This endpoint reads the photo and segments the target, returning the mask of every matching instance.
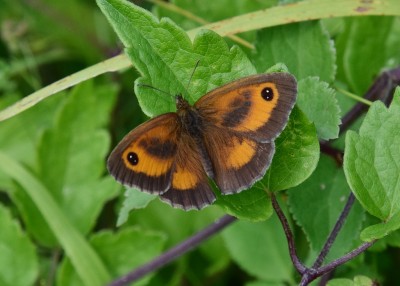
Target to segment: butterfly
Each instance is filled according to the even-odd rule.
[[[204,95],[192,106],[180,95],[176,96],[176,111],[160,115],[140,125],[127,134],[111,153],[107,162],[108,171],[116,180],[125,185],[146,192],[159,195],[161,199],[176,207],[186,210],[201,209],[215,201],[216,197],[210,184],[210,179],[216,184],[223,195],[237,193],[252,186],[255,182],[263,177],[270,164],[275,151],[274,140],[282,131],[286,125],[297,96],[297,84],[295,79],[290,73],[271,73],[248,76],[234,81],[213,90]]]

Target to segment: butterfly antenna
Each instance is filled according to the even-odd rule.
[[[192,72],[188,83],[186,89],[187,90],[189,86],[195,72],[200,62],[200,61],[199,59],[196,63],[196,64]]]
[[[154,87],[150,85],[144,84],[139,84],[141,83],[137,84],[139,86],[149,88],[157,91],[168,95],[173,98],[175,98],[175,96],[165,91]]]

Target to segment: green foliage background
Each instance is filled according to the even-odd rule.
[[[381,71],[400,66],[400,18],[388,16],[347,17],[308,21],[248,31],[239,35],[255,47],[242,46],[213,32],[203,30],[194,36],[183,31],[200,26],[194,19],[148,2],[137,2],[143,9],[120,0],[76,1],[6,1],[0,3],[1,38],[0,43],[0,111],[43,87],[124,51],[135,67],[87,80],[66,91],[60,92],[20,114],[0,123],[0,285],[103,285],[150,260],[227,213],[241,219],[225,230],[169,266],[142,279],[139,285],[296,285],[298,278],[291,263],[281,225],[273,213],[270,200],[265,190],[279,192],[280,201],[295,231],[298,252],[308,266],[315,258],[336,221],[351,190],[357,200],[327,260],[332,261],[364,242],[379,239],[372,248],[336,271],[328,285],[369,285],[372,279],[386,285],[398,285],[400,280],[396,272],[400,256],[400,184],[400,128],[400,89],[389,109],[379,103],[374,103],[366,117],[352,126],[353,131],[339,135],[340,117],[354,105],[356,101],[337,92],[333,87],[339,87],[361,96]],[[276,141],[277,152],[265,177],[252,188],[236,195],[218,197],[217,203],[200,212],[186,212],[174,209],[158,200],[131,189],[126,191],[106,173],[105,161],[110,150],[128,131],[151,116],[174,110],[173,99],[137,84],[145,83],[172,94],[181,93],[193,103],[211,89],[238,78],[268,71],[288,70],[297,77],[299,91],[298,100],[287,127]],[[261,1],[225,0],[209,2],[176,0],[171,2],[188,12],[212,22],[296,1]],[[343,169],[330,157],[320,153],[318,140],[337,140],[336,145],[346,151]],[[309,1],[316,20],[326,12],[314,1]],[[188,81],[195,65],[200,58],[200,64],[189,85]],[[397,8],[386,14],[400,15],[400,3]],[[145,9],[160,17],[170,17],[159,21]],[[294,4],[280,7],[289,12]]]

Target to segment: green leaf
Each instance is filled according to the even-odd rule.
[[[399,229],[400,229],[400,212],[394,215],[391,219],[386,222],[381,222],[383,223],[373,225],[366,228],[361,232],[360,237],[363,241],[370,241],[380,239],[386,236]]]
[[[97,253],[109,270],[113,278],[117,278],[124,275],[160,254],[167,238],[161,234],[137,228],[127,228],[115,233],[109,231],[105,231],[94,235],[90,240],[90,244]],[[57,285],[82,285],[81,280],[72,266],[70,261],[67,257],[63,262],[57,277]],[[149,275],[140,280],[136,285],[146,285],[150,279],[152,275]]]
[[[288,285],[284,282],[271,282],[267,281],[269,282],[263,281],[253,281],[255,282],[250,282],[245,284],[245,286],[283,286]]]
[[[324,81],[329,82],[333,81],[336,69],[335,62],[335,52],[332,41],[330,39],[328,34],[320,23],[316,21],[312,22],[298,23],[264,29],[258,32],[256,44],[256,52],[252,61],[256,66],[258,71],[263,71],[270,66],[278,62],[284,63],[295,76],[298,80],[311,76],[318,76]]]
[[[269,191],[278,191],[287,189],[298,185],[309,177],[316,167],[319,159],[319,143],[316,135],[316,131],[314,126],[296,106],[292,112],[288,123],[285,129],[275,142],[276,146],[276,151],[271,164],[267,172],[262,181]]]
[[[0,227],[1,231],[0,240],[0,285],[28,286],[34,284],[37,278],[39,272],[38,261],[34,246],[27,236],[23,233],[19,224],[11,216],[8,210],[4,206],[0,204]]]
[[[157,196],[148,193],[142,192],[134,188],[130,188],[126,190],[125,195],[126,199],[124,201],[118,217],[117,226],[120,226],[126,222],[128,218],[130,211],[137,209],[145,208],[152,200],[154,200]]]
[[[221,195],[217,192],[217,199],[216,204],[220,206],[229,214],[241,219],[249,220],[254,222],[266,220],[272,215],[273,211],[271,202],[269,197],[263,187],[262,183],[258,181],[253,187],[248,190],[243,191],[237,194],[231,195]]]
[[[109,136],[103,128],[107,120],[105,114],[109,113],[115,100],[116,88],[111,85],[100,85],[95,88],[92,82],[88,82],[75,88],[71,93],[58,113],[54,124],[44,132],[37,149],[38,156],[36,165],[37,175],[50,192],[52,196],[62,209],[69,217],[77,228],[83,233],[87,233],[94,225],[103,206],[107,201],[116,196],[120,186],[109,176],[103,178],[105,167],[105,158],[109,148]],[[23,189],[16,187],[11,196],[21,212],[28,229],[41,244],[54,247],[58,243],[35,204]]]
[[[102,285],[110,279],[109,274],[101,261],[97,255],[87,243],[84,238],[72,224],[65,214],[61,211],[59,206],[52,197],[47,189],[34,176],[15,160],[0,152],[0,170],[18,182],[26,192],[40,211],[46,222],[50,227],[68,256],[71,260],[74,266],[85,285],[91,286],[98,285]]]
[[[393,36],[399,32],[398,24],[393,17],[358,17],[346,19],[345,31],[341,33],[337,41],[338,48],[341,52],[338,55],[338,62],[341,63],[343,76],[354,92],[360,95],[364,94],[370,85],[373,78],[386,66],[394,67],[400,63],[400,54],[398,48],[400,43],[398,37]]]
[[[273,215],[271,219],[267,221],[257,223],[253,223],[244,221],[238,221],[222,232],[223,237],[233,260],[243,269],[248,273],[259,279],[274,282],[292,282],[292,275],[293,267],[291,263],[288,251],[286,239],[282,230],[282,227],[278,220],[277,216]]]
[[[288,191],[289,198],[288,201],[290,210],[296,222],[303,230],[306,235],[313,253],[319,253],[323,246],[328,236],[338,219],[347,201],[350,191],[345,178],[343,170],[330,158],[326,156],[322,156],[314,173],[302,184]],[[340,257],[352,249],[355,245],[364,220],[364,212],[358,203],[355,203],[340,232],[326,260],[329,261]]]
[[[120,0],[97,0],[98,4],[121,39],[126,48],[126,52],[133,63],[143,76],[135,82],[135,92],[138,97],[139,103],[144,113],[151,116],[175,110],[175,100],[174,95],[181,94],[192,104],[208,91],[239,78],[257,73],[255,69],[244,53],[237,47],[229,48],[223,38],[210,31],[202,31],[197,35],[192,43],[187,34],[167,18],[158,21],[151,13],[128,2]],[[170,96],[143,85],[152,86],[170,94]],[[199,61],[198,68],[194,68]]]
[[[337,138],[339,133],[339,126],[341,122],[340,117],[340,109],[336,97],[336,93],[333,89],[329,87],[327,83],[321,81],[316,77],[309,77],[299,81],[298,86],[298,94],[297,103],[300,108],[315,125],[319,139],[326,140]]]
[[[376,284],[376,281],[374,281],[370,278],[366,276],[358,275],[359,276],[355,276],[353,280],[349,279],[342,278],[338,279],[333,279],[328,281],[327,286],[372,286]]]
[[[399,132],[400,120],[400,89],[397,89],[391,105],[388,109],[380,102],[375,102],[370,108],[358,134],[350,130],[346,136],[346,146],[344,158],[344,168],[347,179],[352,190],[357,198],[366,210],[371,214],[379,218],[389,226],[387,232],[392,231],[395,224],[397,228],[397,222],[393,222],[389,224],[389,221],[398,217],[400,209],[400,168],[399,164],[400,160],[400,136]]]
[[[58,97],[54,97],[47,100],[40,104],[33,107],[16,117],[11,118],[7,121],[1,122],[0,129],[0,150],[28,166],[34,168],[35,164],[36,147],[39,138],[44,129],[48,128],[52,123],[54,115],[58,108],[62,94]],[[17,94],[6,94],[8,95],[0,98],[0,109],[11,104],[20,98]],[[10,192],[14,185],[8,177],[0,173],[0,188]]]

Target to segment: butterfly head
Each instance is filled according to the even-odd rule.
[[[176,97],[176,107],[178,111],[182,110],[186,110],[190,108],[190,105],[187,100],[184,99],[181,94],[178,94]]]

